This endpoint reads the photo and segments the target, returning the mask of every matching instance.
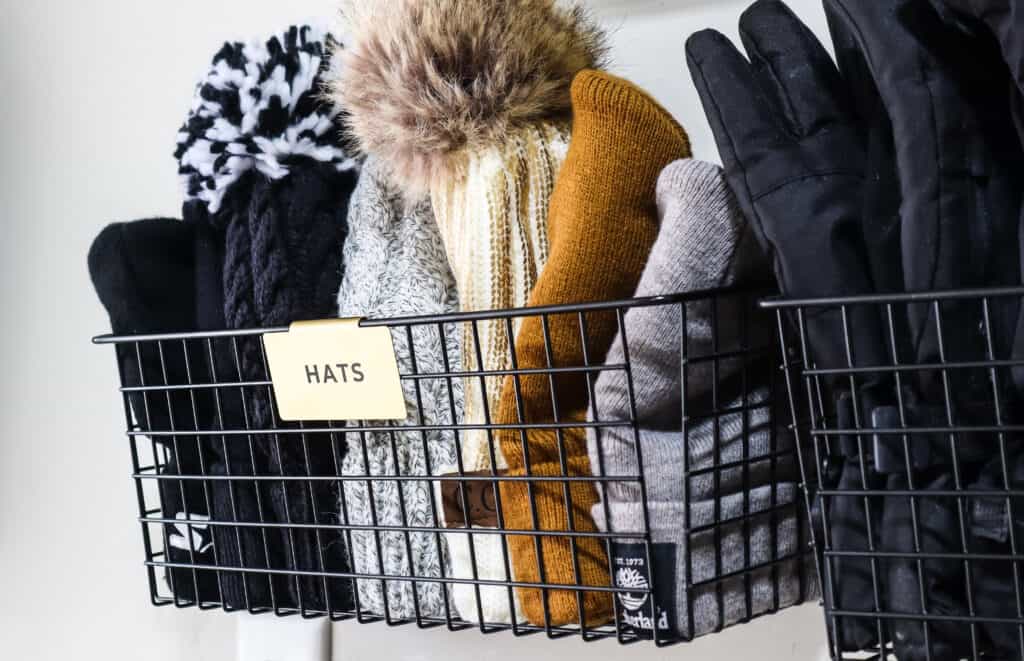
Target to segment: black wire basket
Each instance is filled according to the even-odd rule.
[[[316,617],[493,631],[669,643],[686,641],[817,596],[793,435],[778,368],[774,316],[759,309],[752,292],[721,290],[625,301],[397,319],[361,320],[360,326],[390,328],[408,411],[407,419],[383,423],[360,421],[283,422],[279,418],[263,338],[286,328],[97,337],[93,342],[115,346],[151,597],[154,605]],[[514,349],[517,329],[530,317],[542,322],[545,365],[522,365]],[[630,320],[655,313],[674,324],[666,337],[629,338]],[[498,337],[509,354],[505,369],[483,369],[481,336]],[[606,361],[589,353],[590,337],[602,323],[621,337]],[[523,408],[529,384],[549,387],[550,411],[538,418]],[[513,393],[519,420],[501,420],[487,403],[499,387]],[[637,368],[638,351],[650,369],[652,356],[670,357],[669,387]],[[584,350],[576,363],[558,362],[565,337],[576,337]],[[672,410],[653,413],[640,391],[664,397]],[[542,434],[555,467],[537,460]],[[464,412],[471,396],[484,406],[476,419]],[[601,400],[604,392],[618,393],[612,406]],[[466,460],[474,443],[477,464]]]
[[[1023,287],[797,300],[768,300],[762,306],[776,311],[795,426],[817,557],[832,659],[1024,659],[1024,606],[1021,570],[1024,512],[1024,400],[1024,334],[1017,340]]]

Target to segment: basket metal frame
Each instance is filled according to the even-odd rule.
[[[982,631],[987,624],[1016,626],[1019,658],[1024,655],[1024,554],[1015,530],[1015,499],[1024,498],[1024,488],[1011,485],[1011,442],[1019,443],[1024,424],[1007,409],[1007,400],[1018,399],[1007,370],[1024,365],[1024,360],[998,351],[992,310],[1009,299],[1024,300],[1024,287],[1001,287],[809,298],[772,298],[761,301],[761,307],[775,312],[782,359],[781,367],[789,399],[789,412],[793,420],[808,517],[813,523],[810,536],[823,597],[822,603],[832,659],[836,661],[893,658],[893,621],[919,622],[924,634],[924,657],[939,660],[928,640],[932,623],[951,622],[970,627],[971,659],[991,658]],[[856,436],[861,476],[872,470],[866,459],[874,436],[900,438],[908,489],[868,488],[866,481],[853,488],[840,489],[823,479],[832,448],[840,436]],[[923,561],[952,560],[963,563],[967,614],[953,615],[929,612],[929,592],[923,587]],[[969,504],[979,499],[1001,499],[1009,516],[1007,553],[984,553],[971,550],[972,535],[968,532]],[[954,487],[950,489],[926,489],[915,486],[916,468],[911,466],[911,442],[922,437],[936,435],[948,438]],[[922,551],[919,499],[955,500],[959,551],[948,553]],[[962,434],[992,434],[996,441],[991,455],[1000,461],[1004,486],[991,489],[971,489],[963,477]],[[880,508],[891,498],[908,498],[912,515],[914,550],[907,552],[877,549],[879,531],[872,530],[872,508]],[[1005,577],[1016,595],[1002,616],[975,613],[976,585],[971,576],[974,563],[1000,561],[1012,565]],[[839,587],[832,560],[846,557],[864,559],[871,564],[873,611],[834,608]],[[831,540],[829,504],[839,498],[863,498],[868,548],[861,550],[836,549]],[[913,425],[907,423],[909,404],[903,399],[903,386],[921,373],[935,373],[941,378],[941,402],[946,424]],[[871,427],[861,414],[858,384],[871,375],[891,376],[901,424],[894,427]],[[887,560],[914,560],[918,572],[922,613],[897,611],[886,604],[884,569]],[[952,377],[973,370],[986,372],[989,389],[985,404],[992,417],[991,424],[964,423],[955,412]],[[829,311],[839,311],[846,365],[827,368],[817,366],[809,338],[808,318]],[[974,304],[980,314],[976,352],[984,357],[971,360],[949,360],[947,305]],[[901,320],[908,307],[926,307],[938,339],[938,359],[922,362],[901,353],[902,333],[909,332]],[[888,359],[884,365],[866,365],[854,355],[855,310],[871,308],[882,321]],[[863,650],[843,649],[839,640],[843,621],[858,620],[872,624],[880,643]],[[839,389],[852,394],[854,427],[842,428],[837,425],[835,397]]]
[[[119,351],[132,351],[139,364],[139,385],[128,385],[122,373],[120,388],[132,463],[132,477],[135,485],[151,601],[156,606],[196,607],[202,610],[247,610],[253,613],[273,613],[279,616],[300,615],[307,618],[328,616],[333,620],[355,619],[360,622],[385,622],[391,625],[414,623],[421,628],[444,626],[451,630],[476,629],[485,633],[510,629],[516,636],[542,632],[552,638],[578,636],[587,641],[614,638],[624,644],[650,640],[659,646],[692,640],[692,634],[667,638],[655,628],[648,636],[622,624],[616,608],[614,621],[604,625],[593,627],[577,623],[559,626],[551,624],[545,599],[545,623],[541,625],[518,622],[472,622],[456,617],[449,598],[445,599],[445,617],[428,616],[421,613],[418,600],[414,598],[415,618],[393,618],[385,606],[385,613],[370,613],[361,608],[357,589],[352,590],[355,602],[353,608],[337,608],[331,605],[328,579],[350,579],[412,582],[414,594],[417,584],[429,583],[450,584],[469,584],[477,586],[477,605],[480,609],[479,586],[495,586],[507,588],[511,604],[513,589],[523,587],[542,588],[545,595],[551,590],[570,590],[575,592],[578,605],[582,608],[582,595],[589,590],[617,594],[629,591],[653,595],[653,586],[641,590],[579,584],[579,561],[576,549],[576,539],[599,538],[610,555],[612,541],[619,539],[643,539],[653,585],[658,577],[657,559],[651,553],[650,521],[647,509],[647,496],[633,379],[626,337],[624,364],[604,365],[598,357],[586,355],[588,319],[597,314],[614,315],[619,333],[625,336],[625,313],[632,308],[656,306],[679,306],[681,313],[680,345],[679,349],[682,368],[683,401],[681,438],[687,438],[687,428],[694,419],[714,418],[715,460],[711,467],[691,467],[689,450],[685,451],[683,480],[688,494],[693,478],[711,474],[717,491],[719,476],[726,470],[741,470],[743,492],[748,491],[750,466],[757,462],[769,462],[773,484],[779,462],[801,456],[792,448],[779,450],[774,441],[774,430],[779,426],[790,426],[773,419],[777,410],[775,376],[767,377],[772,392],[767,404],[772,409],[772,451],[764,456],[749,457],[749,447],[744,436],[744,461],[722,462],[719,455],[718,417],[755,408],[748,400],[748,373],[776,374],[774,357],[776,337],[760,338],[759,342],[752,342],[749,319],[751,315],[763,314],[756,305],[759,292],[740,289],[720,289],[684,293],[640,299],[561,305],[493,311],[468,312],[384,319],[362,319],[360,325],[366,327],[387,327],[405,334],[412,353],[411,370],[402,369],[401,380],[414,382],[417,400],[422,407],[421,383],[427,379],[444,380],[448,384],[451,424],[425,424],[421,408],[412,424],[389,424],[384,430],[390,430],[393,451],[396,432],[425,432],[431,430],[445,430],[455,432],[458,461],[461,473],[461,445],[458,434],[467,430],[488,430],[490,455],[494,466],[496,449],[493,432],[497,430],[519,430],[525,439],[526,431],[541,429],[556,430],[563,475],[551,477],[529,475],[529,444],[523,443],[527,470],[527,476],[515,477],[498,475],[445,477],[434,475],[342,475],[338,461],[340,446],[354,436],[362,439],[362,453],[366,461],[366,433],[382,431],[382,426],[336,422],[284,425],[278,422],[274,409],[271,428],[253,429],[246,414],[243,425],[234,428],[224,425],[221,394],[225,390],[265,389],[267,398],[273,398],[273,385],[269,378],[243,380],[239,343],[261,338],[264,334],[288,331],[286,327],[256,329],[143,334],[137,335],[103,335],[93,338],[94,344],[113,346]],[[342,520],[338,523],[297,523],[266,520],[263,503],[259,504],[259,521],[239,522],[236,508],[233,520],[214,520],[212,513],[205,525],[227,527],[237,535],[240,529],[251,528],[261,532],[265,554],[268,546],[267,531],[280,529],[291,535],[297,530],[314,531],[319,544],[321,531],[342,531],[350,545],[352,530],[374,531],[379,548],[382,531],[405,533],[406,553],[411,553],[409,533],[431,533],[440,547],[442,534],[469,534],[470,551],[475,577],[477,561],[473,545],[473,536],[479,534],[507,535],[526,534],[534,536],[541,580],[537,582],[507,581],[457,578],[444,575],[432,577],[416,576],[413,571],[405,575],[317,571],[303,571],[292,568],[251,568],[224,565],[219,559],[213,565],[196,563],[194,542],[189,535],[189,562],[170,562],[168,529],[181,522],[163,512],[161,490],[152,486],[166,482],[180,490],[186,518],[192,520],[185,495],[185,483],[192,481],[201,481],[208,514],[213,512],[209,484],[217,480],[252,483],[301,483],[310,494],[314,483],[331,482],[340,494]],[[357,481],[369,484],[373,481],[392,481],[400,485],[409,482],[432,483],[453,480],[463,483],[474,481],[488,482],[496,490],[501,482],[526,481],[534,526],[537,527],[537,504],[531,485],[543,482],[556,482],[563,486],[564,504],[570,515],[566,530],[513,530],[505,528],[499,498],[497,505],[498,528],[443,528],[433,489],[431,500],[433,519],[438,525],[431,527],[378,525],[376,513],[371,506],[372,525],[357,525],[349,522],[341,486],[343,481]],[[698,533],[713,532],[716,548],[720,543],[720,530],[727,525],[742,525],[747,542],[745,567],[739,572],[723,572],[719,556],[714,578],[692,582],[692,557],[687,558],[688,573],[679,588],[687,592],[689,603],[690,632],[694,631],[692,591],[704,587],[716,589],[720,618],[716,632],[727,626],[722,622],[723,604],[722,582],[743,576],[746,590],[746,615],[743,622],[781,609],[777,568],[786,563],[796,563],[799,580],[799,604],[807,597],[812,589],[810,576],[804,576],[804,560],[813,546],[804,538],[804,526],[797,526],[799,537],[796,553],[780,557],[775,546],[774,534],[776,518],[792,510],[803,513],[796,503],[775,503],[774,490],[772,504],[768,510],[750,512],[749,502],[745,502],[742,516],[723,521],[716,498],[713,525],[696,526],[690,521],[689,509],[680,524],[688,540]],[[493,424],[488,413],[486,422],[478,424],[462,424],[458,419],[452,387],[453,380],[461,379],[467,388],[475,381],[486,389],[486,376],[513,377],[517,386],[515,390],[521,417],[523,404],[518,384],[523,375],[545,375],[552,385],[552,404],[556,419],[543,423]],[[281,443],[301,444],[306,457],[306,475],[279,475],[259,474],[254,457],[251,474],[211,475],[206,465],[200,465],[200,473],[180,474],[165,474],[160,471],[168,464],[171,451],[178,457],[181,443],[195,443],[197,448],[205,442],[247,442],[249,454],[254,454],[253,438],[262,436],[273,438],[280,452]],[[622,532],[578,531],[572,521],[569,488],[572,482],[589,482],[601,487],[611,482],[633,482],[638,484],[643,498],[644,530]],[[596,475],[569,476],[565,474],[566,458],[562,434],[565,429],[599,428],[624,427],[633,430],[637,464],[640,470],[638,475],[606,477],[602,468],[592,467]],[[602,421],[561,421],[558,416],[559,408],[553,379],[560,374],[585,374],[589,401],[594,401],[594,381],[599,373],[616,369],[625,373],[628,386],[630,418]],[[245,608],[235,608],[225,603],[221,584],[223,572],[283,577],[298,584],[298,577],[316,578],[322,583],[328,606],[326,610],[313,610],[300,602],[297,608],[282,605],[271,590],[271,605],[250,604],[247,591]],[[476,351],[477,365],[481,363],[478,324],[484,321],[502,321],[512,348],[511,369],[492,371],[477,370],[469,372],[449,363],[444,329],[447,324],[466,324],[471,328],[475,346],[462,349]],[[515,355],[513,321],[527,317],[541,317],[548,364],[545,368],[519,368]],[[551,363],[550,323],[552,318],[575,317],[584,351],[583,364],[556,366]],[[545,580],[540,541],[545,536],[568,538],[573,552],[575,584],[552,583]],[[444,348],[445,370],[441,373],[421,373],[417,372],[412,329],[418,327],[434,327]],[[712,312],[713,351],[705,355],[688,355],[687,310],[697,304],[709,305]],[[686,396],[690,367],[712,362],[714,378],[711,386],[710,409],[696,412]],[[728,408],[720,400],[718,377],[720,365],[725,361],[739,361],[744,406]],[[750,558],[750,520],[767,516],[772,519],[772,560],[766,563],[754,564]],[[742,301],[739,323],[742,339],[739,347],[719,347],[719,310],[724,301]],[[312,434],[329,435],[335,462],[331,474],[312,474],[309,465],[309,449],[306,438]],[[174,586],[175,576],[190,575],[195,596],[200,594],[198,572],[215,572],[220,599],[208,600],[182,598]],[[751,613],[751,574],[769,568],[772,576],[774,607],[763,613]],[[234,367],[234,375],[216,374],[215,367],[210,380],[203,382],[194,380],[196,361],[205,361],[209,369],[226,350]],[[202,428],[197,406],[197,396],[202,393],[213,396],[221,428]],[[185,383],[169,383],[167,355],[170,346],[179,347],[184,357],[187,378]],[[156,347],[163,383],[146,383],[142,367],[144,349]],[[191,402],[192,421],[175,421],[172,396],[188,392]],[[171,429],[154,429],[150,423],[152,411],[159,407],[171,417]],[[512,575],[507,540],[502,546],[503,558],[508,575]],[[142,399],[143,411],[133,410],[132,396]],[[259,346],[264,367],[266,363],[265,349],[261,340]],[[404,506],[404,498],[400,497],[403,523],[407,523]],[[652,618],[655,606],[652,595],[648,601]],[[468,511],[465,490],[462,490],[462,506]],[[166,591],[160,573],[170,584],[170,595]],[[320,553],[320,570],[325,567],[322,547]],[[748,415],[744,415],[745,434]],[[604,503],[606,517],[609,507]]]

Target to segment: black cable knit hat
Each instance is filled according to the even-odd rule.
[[[176,156],[187,199],[205,202],[210,224],[225,232],[225,318],[229,329],[280,324],[302,319],[333,315],[341,273],[341,246],[345,235],[348,199],[356,183],[358,163],[346,149],[342,114],[321,98],[321,80],[329,66],[327,51],[331,37],[308,26],[294,26],[262,42],[224,44],[214,58],[211,69],[197,87],[193,107],[178,136]]]
[[[329,35],[308,26],[294,26],[263,41],[226,43],[215,55],[210,70],[197,86],[192,109],[178,136],[177,157],[187,203],[223,243],[223,322],[228,330],[286,325],[294,321],[335,316],[342,271],[341,252],[347,229],[347,206],[358,177],[358,161],[348,154],[342,115],[321,97],[321,79],[329,69],[328,46],[338,48]],[[254,434],[255,464],[243,456],[225,456],[223,469],[234,474],[301,476],[333,474],[337,459],[328,434],[286,435],[279,443],[269,434]],[[240,548],[217,538],[217,545],[237,557],[228,557],[228,563],[304,572],[347,571],[342,535],[288,530],[271,542],[270,557],[259,558],[262,545],[243,542]],[[268,484],[262,501],[274,509],[261,515],[289,524],[336,524],[336,495],[328,482]],[[328,580],[329,595],[323,591],[324,580],[311,577],[275,581],[278,605],[325,610],[343,608],[351,601],[348,581]],[[233,427],[260,430],[286,426],[276,419],[266,387],[246,387],[244,395],[246,414],[229,421]],[[268,379],[258,337],[238,339],[241,376],[245,382]],[[252,594],[243,595],[241,581],[227,580],[224,597],[233,604],[253,604]],[[263,505],[243,517],[259,518]]]

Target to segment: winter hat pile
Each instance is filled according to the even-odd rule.
[[[377,159],[366,161],[350,204],[348,218],[349,233],[343,251],[344,274],[338,298],[339,316],[390,318],[453,312],[459,307],[455,284],[428,200],[405,204],[380,170]],[[456,463],[456,444],[453,430],[402,431],[390,426],[378,432],[350,434],[350,448],[341,466],[343,476],[427,476]],[[360,574],[442,579],[451,575],[446,540],[434,532],[373,531],[353,529],[349,536],[353,572]],[[344,481],[340,504],[348,525],[405,528],[437,528],[441,519],[430,482],[379,479],[372,482]],[[444,582],[356,579],[360,610],[404,620],[420,617],[453,617]],[[458,325],[444,324],[444,338],[436,324],[392,328],[392,340],[402,374],[444,374],[460,362]],[[453,425],[462,403],[461,380],[442,378],[403,381],[410,424],[431,427]]]
[[[573,132],[570,148],[552,195],[548,227],[551,246],[549,259],[530,294],[529,305],[538,306],[575,301],[621,300],[632,296],[659,229],[655,193],[658,175],[671,161],[690,156],[689,140],[683,128],[645,92],[623,79],[587,69],[577,75],[572,84]],[[558,532],[596,530],[590,512],[598,497],[591,482],[506,481],[500,484],[500,500],[507,529]],[[509,542],[516,581],[585,587],[609,585],[608,559],[599,539],[566,535],[543,536],[538,546],[530,535],[510,535]],[[614,313],[587,314],[586,346],[580,341],[581,331],[576,314],[550,316],[547,324],[538,316],[527,317],[514,340],[518,369],[583,366],[588,355],[598,362],[608,352],[618,326]],[[586,375],[572,371],[552,378],[543,373],[506,377],[495,420],[502,424],[585,423],[588,405]],[[563,429],[503,430],[498,433],[510,476],[566,477],[591,475],[583,427]],[[517,590],[527,619],[533,623],[559,625],[576,621],[591,625],[607,622],[613,614],[609,592],[522,588]]]
[[[357,163],[343,147],[344,129],[339,112],[321,99],[321,82],[329,67],[329,36],[308,26],[294,26],[263,41],[226,43],[214,58],[211,69],[197,87],[193,107],[178,136],[177,156],[188,202],[205,219],[214,235],[211,255],[222,256],[223,323],[227,329],[242,329],[279,326],[302,320],[335,316],[341,276],[341,246],[345,235],[348,200],[357,180]],[[222,527],[214,542],[243,566],[311,572],[310,576],[272,582],[267,588],[276,603],[320,611],[347,607],[351,600],[349,581],[317,577],[316,573],[346,571],[345,549],[341,532],[317,534],[306,529],[263,530],[246,527],[243,532]],[[227,520],[267,520],[293,524],[338,524],[336,491],[325,481],[309,485],[291,479],[280,484],[260,481],[258,486],[241,481],[235,490],[221,485],[219,516]],[[326,434],[254,434],[252,457],[242,443],[228,443],[216,471],[228,475],[330,476],[342,449]],[[268,388],[245,386],[242,401],[230,408],[233,427],[256,430],[286,427],[276,420]],[[239,340],[239,364],[213,366],[244,382],[268,379],[259,341]],[[236,575],[225,598],[250,605],[248,577]],[[206,276],[216,277],[215,268],[207,268]]]
[[[480,2],[383,0],[374,3],[347,2],[342,14],[350,40],[339,54],[339,73],[331,82],[332,99],[347,112],[352,133],[364,154],[376,156],[392,181],[412,200],[428,195],[458,288],[460,308],[465,311],[523,307],[549,254],[548,213],[550,196],[568,148],[571,110],[569,87],[576,72],[602,63],[605,37],[578,7],[564,8],[553,0],[485,0]],[[501,535],[449,533],[454,578],[511,581]],[[463,324],[461,370],[486,373],[510,369],[512,338],[501,320]],[[466,620],[511,622],[515,608],[509,589],[458,583],[452,590],[459,611]],[[438,469],[438,474],[481,471],[494,475],[504,467],[501,451],[490,431],[460,431],[460,461]],[[464,424],[494,423],[501,389],[501,375],[464,379]]]
[[[719,358],[771,334],[771,321],[758,316],[743,337],[737,300],[704,300],[629,309],[624,315],[624,334],[617,334],[606,360],[606,366],[623,365],[629,355],[631,383],[622,369],[603,371],[595,381],[591,421],[631,421],[631,388],[638,431],[631,427],[594,427],[588,432],[588,450],[594,476],[622,479],[607,483],[592,513],[600,531],[639,534],[637,538],[612,541],[613,578],[617,587],[631,587],[638,572],[643,579],[647,553],[641,534],[645,531],[645,501],[638,482],[625,476],[644,475],[652,556],[658,564],[653,617],[650,606],[617,599],[620,620],[648,633],[656,627],[661,638],[696,636],[803,599],[796,560],[774,571],[767,563],[797,553],[795,462],[784,465],[769,458],[793,445],[785,429],[772,429],[769,392],[770,369],[755,370],[743,379],[743,362]],[[637,297],[772,282],[769,267],[719,168],[711,164],[688,159],[671,163],[658,178],[657,197],[661,228],[638,286]],[[715,578],[763,564],[750,578],[750,605],[744,578],[738,575],[716,585]],[[686,309],[686,382],[681,381],[682,304]],[[687,534],[682,521],[698,528],[735,520],[714,533]],[[687,479],[687,470],[716,469]],[[702,409],[730,411],[702,418]],[[689,421],[684,435],[681,415],[685,407]],[[704,584],[689,594],[684,586]]]

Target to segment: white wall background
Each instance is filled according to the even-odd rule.
[[[228,660],[234,656],[234,622],[232,616],[150,608],[141,560],[141,545],[112,350],[90,346],[89,338],[109,324],[89,284],[85,258],[90,241],[107,222],[157,215],[177,215],[180,202],[172,153],[175,133],[187,110],[194,83],[223,39],[266,33],[295,21],[333,14],[333,0],[0,0],[0,333],[0,657],[20,660]],[[637,659],[716,659],[807,660],[821,657],[824,633],[821,612],[812,604],[681,647],[621,649],[612,641],[593,644],[464,632],[459,634],[345,624],[335,628],[336,659],[563,660],[631,657]],[[718,159],[684,62],[684,38],[697,29],[713,26],[732,36],[745,0],[592,0],[597,15],[613,32],[615,70],[653,92],[689,130],[697,157]],[[816,0],[793,0],[791,5],[822,35],[825,20]]]

